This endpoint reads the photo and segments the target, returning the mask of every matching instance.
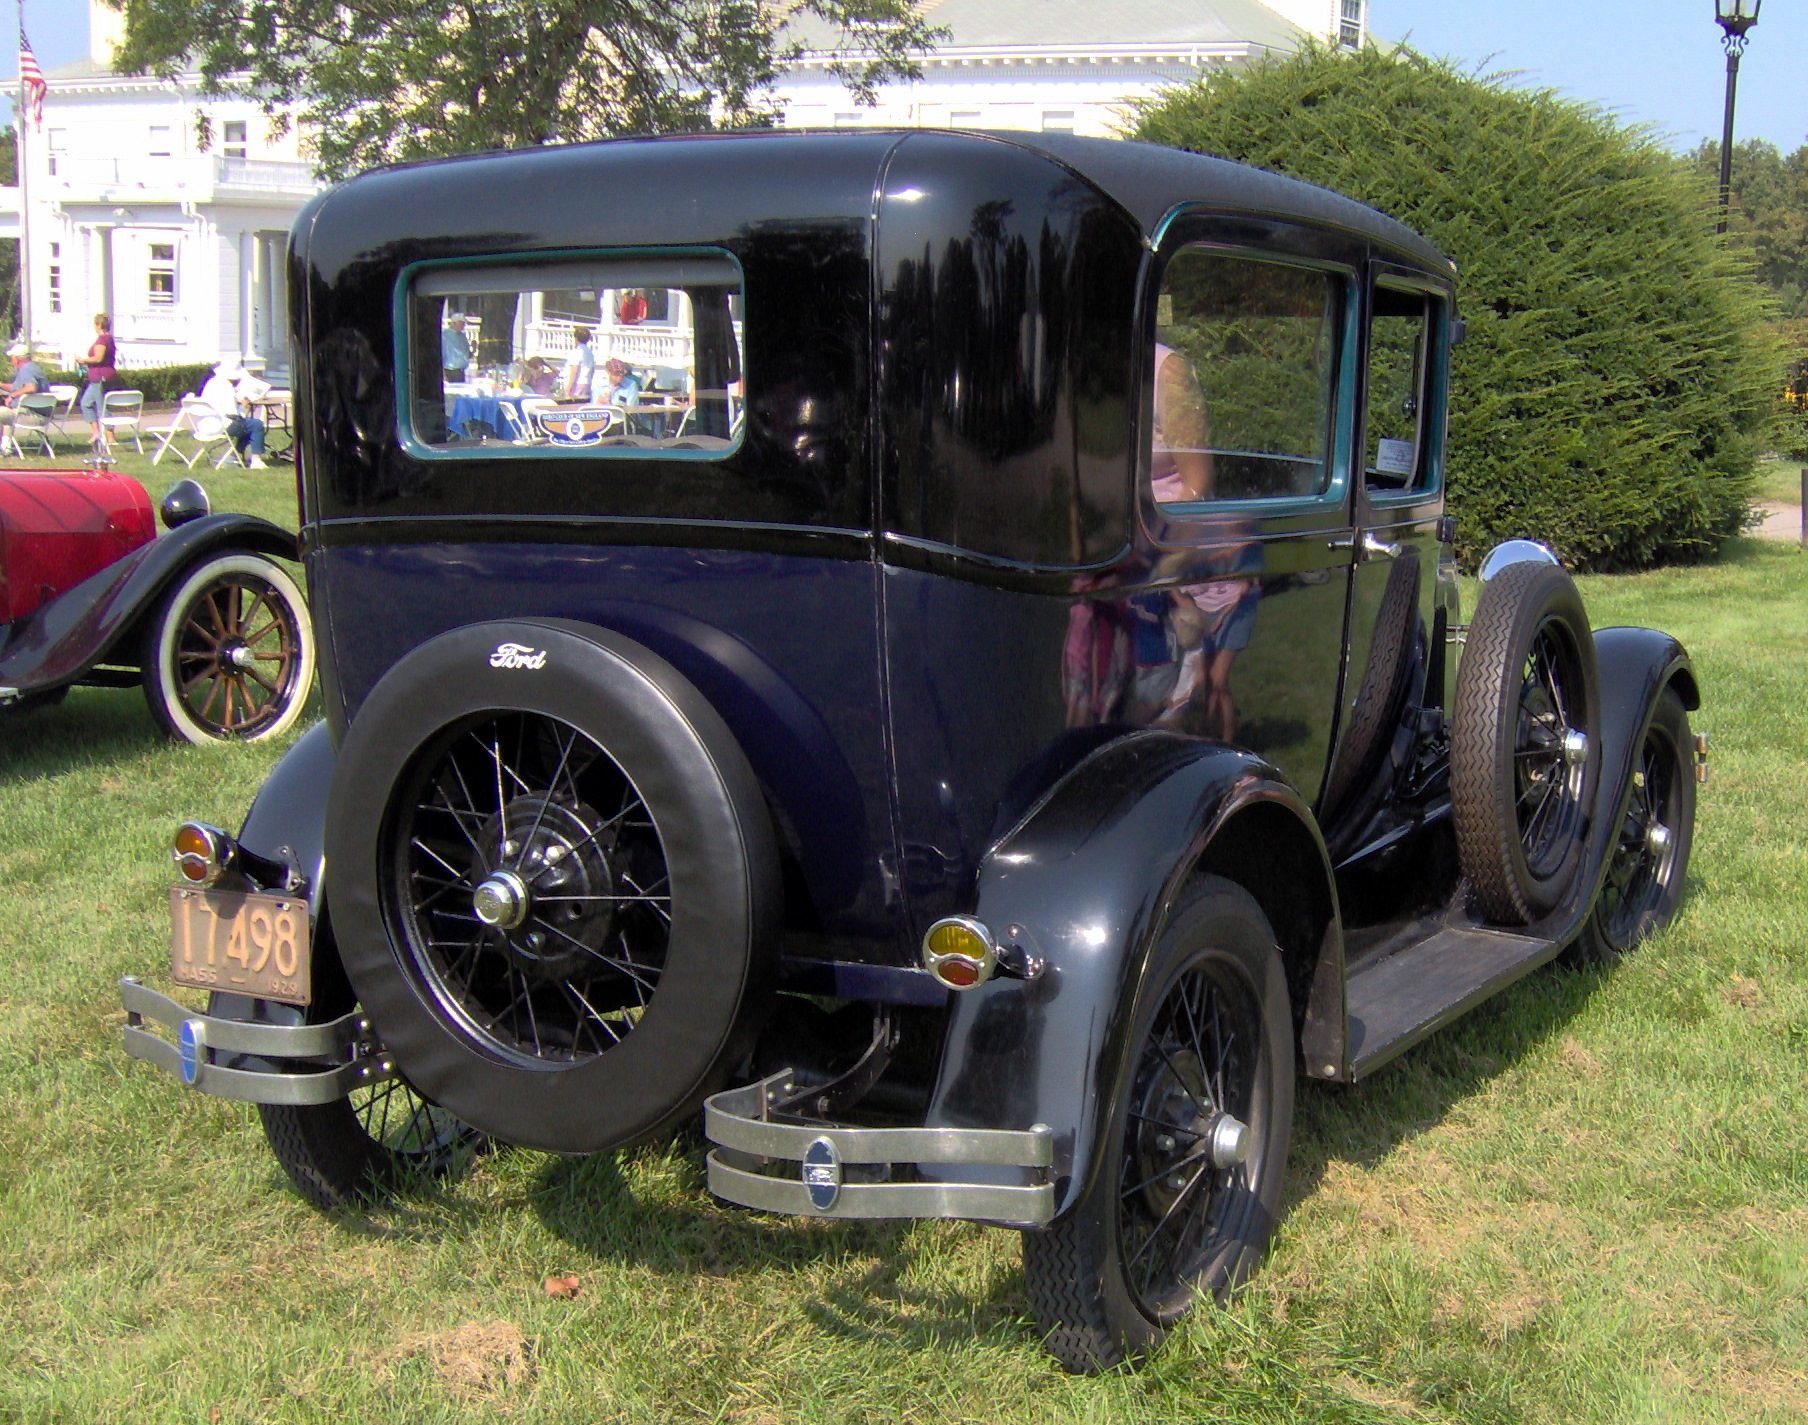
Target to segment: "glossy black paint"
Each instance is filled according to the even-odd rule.
[[[1176,892],[1215,839],[1249,835],[1259,822],[1269,864],[1286,865],[1284,847],[1328,885],[1329,867],[1309,809],[1273,766],[1246,752],[1153,730],[1118,739],[1084,759],[995,844],[981,866],[975,914],[998,934],[1044,962],[1042,974],[1028,981],[1000,977],[953,999],[940,1076],[925,1120],[932,1126],[1054,1127],[1059,1214],[1083,1191],[1103,1115],[1129,1066],[1121,1052],[1125,1026],[1134,1020],[1142,970]],[[1285,886],[1282,894],[1308,908],[1298,924],[1272,912],[1296,998],[1304,1005],[1319,945],[1335,941],[1337,914],[1334,898],[1314,898],[1309,879]]]
[[[189,521],[140,548],[5,628],[0,648],[0,685],[36,693],[79,682],[99,664],[139,665],[137,638],[142,622],[162,596],[197,561],[225,548],[242,548],[285,560],[297,557],[296,538],[265,519],[229,512]]]

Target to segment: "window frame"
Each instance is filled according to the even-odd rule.
[[[152,311],[173,310],[180,302],[179,279],[179,245],[174,237],[165,242],[147,238],[145,242],[145,309]],[[156,280],[161,276],[166,276],[168,283],[167,292],[160,291]],[[158,258],[157,251],[161,248],[168,248],[170,256],[166,259]]]
[[[418,367],[412,347],[411,301],[416,283],[424,274],[455,269],[549,269],[578,264],[696,259],[725,260],[736,270],[736,290],[745,304],[747,290],[745,269],[737,255],[722,246],[686,246],[563,249],[547,251],[501,251],[466,257],[421,260],[404,265],[395,276],[391,297],[392,359],[396,393],[395,410],[397,443],[411,458],[432,464],[463,461],[520,462],[526,465],[546,465],[562,461],[682,461],[688,463],[721,463],[739,455],[745,443],[745,431],[721,449],[707,450],[647,447],[559,446],[507,447],[472,445],[468,450],[423,441],[413,426],[413,395],[418,370],[441,373],[439,350],[421,354],[431,364]],[[743,402],[748,389],[745,336],[739,350]],[[550,284],[542,290],[576,290]]]
[[[1420,373],[1422,388],[1420,427],[1422,434],[1415,458],[1421,477],[1402,488],[1370,487],[1367,478],[1369,394],[1369,329],[1373,321],[1373,300],[1366,300],[1360,355],[1362,374],[1358,423],[1360,484],[1365,502],[1372,510],[1390,510],[1439,498],[1444,492],[1446,428],[1449,402],[1451,344],[1450,336],[1455,307],[1454,293],[1448,284],[1421,272],[1384,262],[1374,263],[1369,278],[1370,289],[1422,295],[1436,305],[1427,322],[1428,342]]]
[[[1276,220],[1229,220],[1225,225],[1262,224],[1286,241],[1260,242],[1228,235],[1212,236],[1216,215],[1181,213],[1164,222],[1155,240],[1157,259],[1149,265],[1142,303],[1143,335],[1138,354],[1143,366],[1137,412],[1138,446],[1134,463],[1138,507],[1147,530],[1163,545],[1195,542],[1187,527],[1218,523],[1228,514],[1253,521],[1289,517],[1304,523],[1324,522],[1326,515],[1341,523],[1348,504],[1355,456],[1352,414],[1359,394],[1357,380],[1363,354],[1359,346],[1364,286],[1359,263],[1311,251],[1313,247],[1349,245],[1347,237]],[[1333,341],[1335,365],[1326,412],[1325,462],[1328,477],[1322,490],[1314,494],[1160,503],[1152,492],[1156,312],[1168,266],[1180,253],[1193,250],[1324,274],[1338,287],[1331,309],[1339,326]]]

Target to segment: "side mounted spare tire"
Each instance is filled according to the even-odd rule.
[[[775,967],[780,884],[775,838],[761,789],[733,734],[701,693],[662,658],[622,635],[564,620],[504,620],[454,629],[413,650],[381,679],[357,713],[339,752],[328,809],[327,853],[335,927],[344,966],[374,1026],[410,1083],[460,1119],[501,1140],[566,1154],[607,1150],[651,1134],[693,1108],[747,1048],[765,1007]]]
[[[1451,724],[1450,773],[1453,823],[1461,865],[1478,909],[1492,923],[1527,924],[1559,906],[1579,872],[1601,758],[1598,742],[1600,706],[1594,645],[1582,601],[1569,574],[1554,563],[1520,562],[1506,566],[1484,586],[1467,637],[1457,679]]]

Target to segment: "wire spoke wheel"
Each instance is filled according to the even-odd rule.
[[[647,805],[619,764],[592,738],[559,719],[536,712],[490,713],[456,724],[423,750],[396,802],[389,842],[392,907],[413,971],[439,1012],[492,1056],[521,1065],[576,1065],[598,1058],[630,1036],[661,983],[671,924],[671,893],[664,847]]]
[[[1116,1365],[1144,1351],[1204,1298],[1226,1296],[1261,1259],[1278,1213],[1291,1126],[1294,1062],[1292,1013],[1284,968],[1268,921],[1248,891],[1216,876],[1198,876],[1184,892],[1150,958],[1127,1039],[1120,1082],[1098,1141],[1096,1163],[1078,1197],[1047,1227],[1023,1233],[1025,1284],[1049,1351],[1070,1370],[1090,1372]]]
[[[1191,1304],[1197,1281],[1211,1278],[1226,1253],[1240,1251],[1241,1241],[1228,1217],[1249,1183],[1243,1162],[1223,1162],[1226,1131],[1261,1131],[1250,1119],[1256,1110],[1256,1051],[1261,1039],[1260,1017],[1250,986],[1221,962],[1208,960],[1185,972],[1168,992],[1150,1028],[1132,1090],[1130,1124],[1121,1158],[1118,1211],[1119,1255],[1139,1305],[1154,1320],[1170,1319]]]
[[[1574,653],[1551,625],[1539,628],[1522,670],[1513,757],[1515,812],[1525,862],[1534,877],[1548,877],[1561,863],[1577,835],[1583,814],[1582,800],[1587,742],[1585,729],[1572,725],[1570,709],[1581,675]]]

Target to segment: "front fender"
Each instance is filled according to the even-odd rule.
[[[1546,920],[1529,929],[1558,943],[1573,939],[1585,922],[1608,871],[1619,827],[1631,794],[1631,784],[1646,727],[1662,689],[1674,684],[1687,710],[1700,707],[1700,695],[1691,660],[1680,642],[1666,632],[1640,627],[1610,627],[1593,631],[1602,709],[1599,727],[1601,770],[1589,823],[1586,859],[1574,891]]]
[[[1124,1040],[1146,964],[1176,896],[1219,830],[1241,812],[1266,804],[1292,816],[1314,844],[1335,918],[1330,869],[1306,806],[1280,772],[1251,753],[1161,731],[1128,736],[1093,753],[1038,802],[981,863],[976,916],[1000,936],[1019,942],[1045,963],[1034,980],[996,979],[953,998],[942,1064],[925,1120],[929,1126],[1019,1128],[1045,1124],[1054,1129],[1057,1216],[1078,1197],[1095,1165],[1095,1147],[1122,1073]]]
[[[137,549],[16,622],[0,653],[0,685],[31,693],[73,683],[100,662],[136,665],[139,659],[134,636],[157,601],[196,561],[224,548],[241,548],[292,561],[298,554],[295,537],[263,518],[241,513],[223,513],[192,521]]]

